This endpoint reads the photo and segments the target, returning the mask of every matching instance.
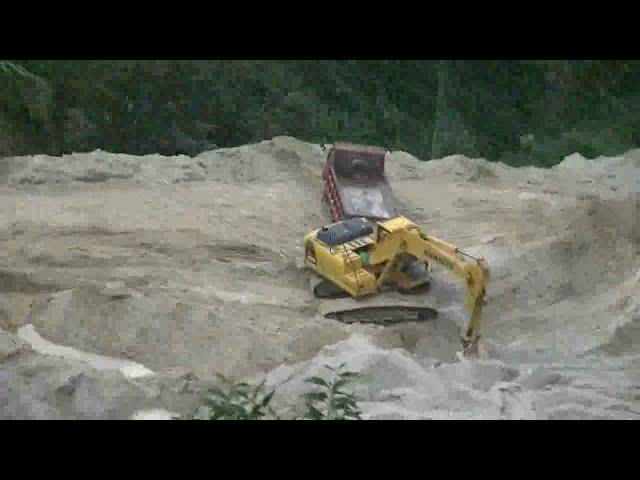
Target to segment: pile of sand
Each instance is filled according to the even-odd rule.
[[[301,268],[302,238],[311,229],[329,221],[320,207],[321,171],[325,154],[320,147],[283,136],[256,144],[204,153],[196,157],[134,156],[101,152],[79,153],[59,158],[40,156],[0,159],[0,327],[12,334],[29,323],[46,341],[94,354],[135,362],[154,372],[155,385],[174,382],[171,372],[180,371],[195,379],[214,380],[216,371],[235,378],[258,378],[267,374],[281,404],[294,401],[304,376],[321,368],[324,362],[344,360],[371,376],[363,407],[368,417],[447,418],[625,418],[634,414],[638,335],[638,198],[640,170],[638,151],[614,158],[589,161],[573,155],[552,169],[516,168],[458,156],[422,163],[404,152],[392,152],[387,162],[388,177],[395,194],[427,232],[486,256],[491,274],[482,340],[490,355],[488,360],[459,363],[453,355],[458,332],[468,315],[461,307],[462,288],[457,280],[436,269],[430,293],[407,301],[438,308],[439,317],[426,323],[385,327],[346,325],[323,317],[327,304],[311,297],[309,272]],[[55,403],[49,381],[40,390],[0,400],[0,417],[62,416],[60,406],[38,408],[22,415],[16,405],[32,401],[46,406]],[[184,414],[194,399],[166,401],[156,395],[153,402],[135,404],[140,411],[163,409]],[[8,355],[0,366],[0,392],[5,388],[26,359]],[[74,392],[63,402],[66,416],[92,416],[75,408]],[[106,380],[103,387],[119,398],[137,395]],[[116,407],[105,416],[129,417],[136,413]],[[91,375],[99,382],[103,375],[122,375],[93,369]],[[377,301],[392,305],[398,298],[388,294]],[[27,387],[19,383],[11,391],[25,392]]]

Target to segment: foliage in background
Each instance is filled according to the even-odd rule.
[[[361,420],[361,412],[357,404],[357,398],[353,392],[344,389],[360,375],[358,373],[345,370],[345,364],[343,363],[336,369],[328,365],[324,366],[332,372],[332,377],[329,381],[317,376],[310,377],[306,381],[317,386],[316,390],[306,393],[305,396],[307,411],[306,418],[314,420]]]
[[[551,61],[509,60],[489,61],[339,60],[218,60],[214,61],[124,60],[0,60],[0,155],[53,154],[100,149],[133,154],[194,154],[217,147],[231,147],[287,134],[314,143],[330,143],[338,139],[381,145],[392,150],[405,150],[425,160],[456,153],[519,165],[530,164],[548,166],[577,151],[589,157],[617,154],[640,145],[640,133],[637,128],[640,118],[640,61],[607,60]]]

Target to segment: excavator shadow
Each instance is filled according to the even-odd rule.
[[[414,307],[389,305],[385,306],[365,307],[329,312],[324,315],[327,318],[333,319],[345,323],[368,323],[380,325],[390,325],[409,322],[422,322],[432,320],[438,317],[438,313],[435,309],[427,307]]]

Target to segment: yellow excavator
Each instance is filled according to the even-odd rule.
[[[384,221],[373,221],[363,218],[353,218],[315,229],[304,237],[305,249],[304,264],[324,278],[314,289],[314,294],[320,298],[336,298],[347,295],[356,298],[372,295],[386,288],[393,287],[405,293],[419,292],[429,285],[429,263],[434,262],[444,267],[466,283],[465,305],[471,312],[469,322],[461,338],[464,354],[477,352],[477,347],[488,271],[483,259],[466,252],[451,244],[423,233],[419,226],[403,216],[398,216]]]

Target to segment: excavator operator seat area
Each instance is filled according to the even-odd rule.
[[[372,226],[363,218],[355,218],[346,220],[321,229],[317,232],[317,239],[322,242],[331,247],[344,244],[353,240],[372,234],[373,230]]]

